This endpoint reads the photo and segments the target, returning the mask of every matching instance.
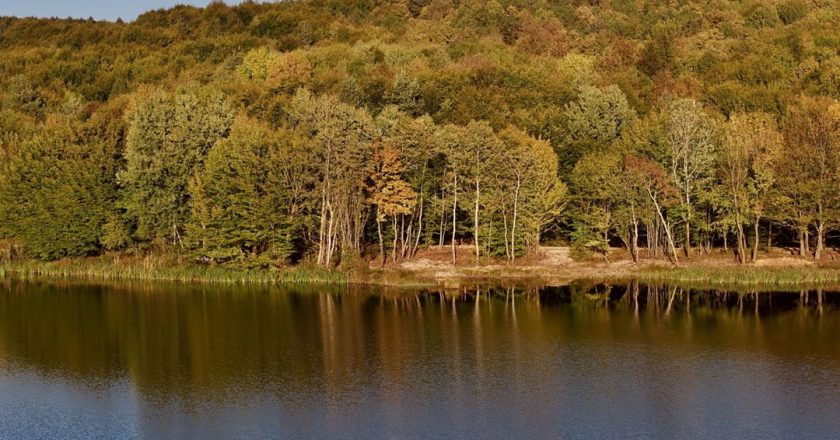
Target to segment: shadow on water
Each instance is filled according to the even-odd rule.
[[[271,437],[390,437],[629,436],[818,435],[840,429],[832,411],[840,411],[839,293],[820,289],[788,292],[702,290],[663,285],[575,283],[561,287],[479,285],[460,289],[414,290],[361,287],[219,287],[184,284],[28,282],[5,279],[0,286],[0,438],[39,427],[47,436],[76,437],[97,425],[95,436]],[[691,420],[720,417],[723,431]]]

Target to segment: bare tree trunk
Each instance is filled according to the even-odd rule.
[[[326,266],[332,265],[332,257],[335,247],[334,217],[334,212],[328,201],[327,210],[328,217],[327,234],[327,245],[325,257],[324,261]]]
[[[804,232],[804,242],[806,255],[810,255],[811,254],[810,245],[810,232],[808,226],[806,226]]]
[[[397,217],[398,216],[394,215],[393,225],[394,233],[394,238],[392,250],[392,260],[395,264],[397,260],[397,248],[399,235]]]
[[[326,224],[326,195],[322,193],[321,207],[320,220],[317,264],[320,265],[325,264]]]
[[[737,259],[740,264],[746,264],[746,244],[744,228],[742,221],[738,218],[736,219],[737,245]]]
[[[817,240],[816,247],[814,257],[815,260],[820,260],[822,255],[822,251],[824,248],[825,230],[824,226],[824,222],[821,217],[816,223]]]
[[[421,186],[419,218],[418,221],[417,234],[415,242],[413,248],[410,253],[409,258],[413,258],[416,254],[423,231],[423,218],[424,212],[423,193],[423,189]]]
[[[653,246],[652,250],[653,254],[653,258],[658,258],[660,247],[660,240],[662,232],[661,231],[661,220],[658,216],[654,221],[653,225]]]
[[[768,253],[769,252],[772,246],[772,222],[768,221],[767,240],[766,246],[767,248]]]
[[[503,238],[505,249],[505,254],[508,261],[511,261],[511,254],[510,247],[508,243],[508,230],[507,213],[503,211],[502,215],[503,219],[503,227],[504,229]]]
[[[446,215],[447,213],[445,207],[444,199],[442,197],[441,202],[441,218],[439,236],[439,248],[442,249],[445,243],[445,237]]]
[[[405,223],[405,215],[400,215],[400,254],[401,258],[405,258],[407,246],[407,237],[410,233],[411,229],[411,222],[406,230]]]
[[[476,264],[478,264],[478,260],[480,256],[479,233],[479,209],[480,187],[480,182],[477,177],[475,182],[476,188],[475,200],[474,217],[474,237],[476,257]]]
[[[179,245],[183,250],[183,242],[180,233],[179,234],[177,223],[173,222],[173,243]]]
[[[639,261],[638,243],[639,230],[638,225],[638,220],[635,213],[635,207],[631,205],[631,221],[632,225],[630,241],[630,251],[632,259],[635,263]]]
[[[728,231],[724,230],[722,235],[723,237],[723,243],[724,251],[727,252],[728,252]]]
[[[384,244],[381,227],[381,221],[377,211],[377,219],[376,217],[377,228],[380,250],[381,266],[384,266],[386,261],[386,257],[385,253]]]
[[[799,234],[799,256],[803,258],[806,256],[807,252],[807,239],[806,232],[801,228],[800,227]]]
[[[517,183],[514,198],[513,214],[511,234],[510,233],[511,250],[510,261],[515,261],[515,238],[517,222],[518,212],[518,200],[520,195],[521,181],[519,176],[517,176]]]
[[[638,244],[639,232],[638,223],[634,220],[632,225],[631,242],[631,255],[634,262],[639,262],[639,253]]]
[[[755,221],[754,228],[754,235],[752,252],[751,259],[753,263],[757,260],[757,256],[759,244],[760,236],[759,231],[760,221],[760,217],[757,216]]]
[[[674,264],[678,264],[678,260],[674,242],[670,229],[669,225],[665,219],[661,209],[656,198],[653,193],[649,190],[648,192],[650,197],[653,202],[658,214],[666,234],[670,251],[669,257],[670,261]]]
[[[485,241],[486,244],[484,249],[485,255],[490,255],[492,247],[492,242],[495,230],[494,229],[493,218],[491,215],[489,218],[489,225],[487,237]]]
[[[452,228],[451,247],[452,251],[452,261],[453,265],[456,264],[456,235],[457,217],[456,219],[457,211],[457,197],[458,193],[457,188],[457,174],[455,174],[454,181],[454,199],[452,211],[452,217],[453,221]]]

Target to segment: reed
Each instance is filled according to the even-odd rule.
[[[840,284],[840,269],[831,268],[799,267],[727,267],[702,266],[698,267],[672,268],[668,269],[659,268],[643,270],[634,275],[641,281],[649,283],[700,283],[711,286],[813,286],[835,284]]]
[[[309,283],[348,284],[349,280],[347,274],[339,270],[302,266],[273,270],[243,269],[192,265],[170,266],[156,266],[150,267],[139,264],[119,264],[103,259],[77,260],[54,262],[19,262],[0,265],[0,277],[13,276],[21,279],[48,278],[75,278],[97,280],[136,281],[170,281],[188,283],[229,284],[288,284]]]

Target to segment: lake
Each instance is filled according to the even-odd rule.
[[[292,288],[188,286],[173,284],[83,284],[75,282],[29,282],[0,279],[0,438],[32,439],[49,438],[361,438],[826,438],[840,436],[840,293],[831,291],[755,292],[704,291],[665,286],[575,284],[567,287],[490,288],[486,286],[444,291],[303,286]]]

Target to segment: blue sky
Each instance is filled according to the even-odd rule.
[[[211,0],[0,0],[0,16],[39,17],[57,17],[64,18],[68,17],[83,18],[92,17],[96,19],[115,20],[119,17],[127,21],[135,19],[140,13],[150,10],[173,6],[177,4],[187,4],[199,6],[206,6]],[[238,1],[227,0],[228,3],[237,3]]]

